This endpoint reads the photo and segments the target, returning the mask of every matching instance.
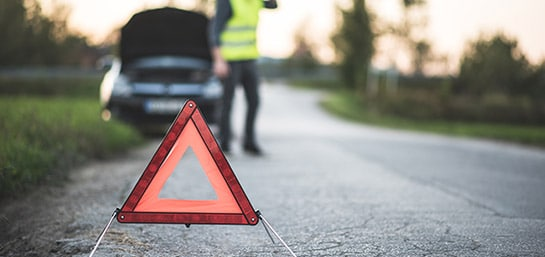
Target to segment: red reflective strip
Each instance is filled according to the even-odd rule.
[[[257,217],[254,217],[254,221],[249,222],[244,214],[223,214],[189,213],[164,213],[142,212],[121,212],[116,216],[119,223],[157,223],[180,224],[213,224],[236,225],[253,225],[257,224]]]

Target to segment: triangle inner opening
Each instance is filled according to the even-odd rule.
[[[197,157],[191,146],[189,146],[172,173],[161,190],[158,198],[184,199],[185,200],[217,200],[218,198],[216,193],[204,171],[201,166]]]

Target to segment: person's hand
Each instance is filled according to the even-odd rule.
[[[213,71],[216,76],[221,79],[222,78],[226,78],[229,74],[229,66],[228,64],[223,57],[222,58],[221,52],[219,47],[215,47],[212,49],[213,65]]]
[[[222,58],[219,58],[215,60],[213,66],[213,71],[215,75],[219,78],[226,78],[229,74],[229,67],[227,62]]]

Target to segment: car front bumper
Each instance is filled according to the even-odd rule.
[[[186,101],[190,99],[195,101],[207,122],[214,125],[219,119],[219,114],[221,99],[209,99],[201,97],[191,98],[180,97],[158,98],[130,97],[132,98],[118,97],[112,97],[105,107],[102,113],[109,112],[110,116],[134,125],[139,125],[168,124],[172,122],[178,114]]]

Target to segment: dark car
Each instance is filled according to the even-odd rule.
[[[191,99],[197,103],[208,123],[212,124],[217,122],[222,95],[222,87],[211,71],[211,55],[207,35],[209,21],[207,17],[198,13],[172,8],[161,8],[141,12],[136,14],[122,27],[119,48],[119,58],[115,58],[109,70],[105,75],[100,88],[100,98],[102,106],[102,117],[106,120],[114,117],[140,127],[171,124],[186,100]]]

